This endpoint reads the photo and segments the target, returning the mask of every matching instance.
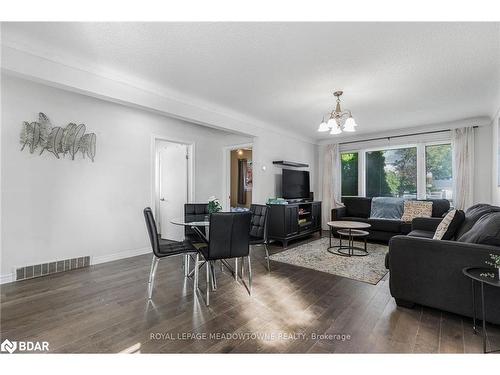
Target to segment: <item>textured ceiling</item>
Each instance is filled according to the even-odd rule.
[[[499,107],[500,77],[500,23],[9,23],[2,26],[2,40],[10,44],[35,48],[49,55],[79,62],[95,69],[110,70],[151,83],[182,95],[231,109],[269,124],[315,139],[334,137],[315,132],[322,116],[334,106],[333,90],[344,89],[343,103],[345,108],[351,109],[358,124],[358,133],[371,133],[483,115],[489,116]]]

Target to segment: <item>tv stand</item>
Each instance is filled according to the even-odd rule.
[[[268,239],[281,242],[285,249],[289,241],[301,238],[319,232],[321,236],[321,201],[301,202],[296,202],[283,205],[268,204],[270,210],[269,214],[268,235]]]
[[[300,199],[288,199],[286,200],[288,203],[289,204],[301,203],[306,202],[306,199],[302,198],[298,198]]]

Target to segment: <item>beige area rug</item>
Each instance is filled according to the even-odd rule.
[[[270,256],[270,260],[312,269],[356,280],[376,285],[388,272],[384,264],[385,256],[388,251],[388,246],[377,244],[368,244],[367,248],[369,255],[361,257],[346,257],[332,254],[327,251],[329,244],[329,237],[322,238]],[[332,237],[332,245],[339,245],[338,239]],[[355,241],[355,246],[363,247],[365,245]]]

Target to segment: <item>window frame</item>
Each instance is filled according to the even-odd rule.
[[[451,139],[442,139],[437,141],[413,142],[390,145],[366,147],[357,149],[355,148],[349,148],[340,151],[340,154],[347,153],[358,153],[358,196],[362,197],[366,197],[366,153],[373,151],[384,151],[405,148],[409,148],[416,147],[417,151],[417,199],[426,199],[426,146],[447,145],[451,145],[453,154],[453,147]],[[453,196],[450,202],[453,203]]]

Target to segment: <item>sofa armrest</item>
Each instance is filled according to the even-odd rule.
[[[439,224],[442,220],[442,218],[436,218],[432,217],[430,218],[414,218],[412,221],[412,230],[419,230],[430,231],[435,232]]]
[[[331,211],[331,219],[332,221],[339,220],[346,216],[346,207],[345,206],[341,207],[333,208]]]

